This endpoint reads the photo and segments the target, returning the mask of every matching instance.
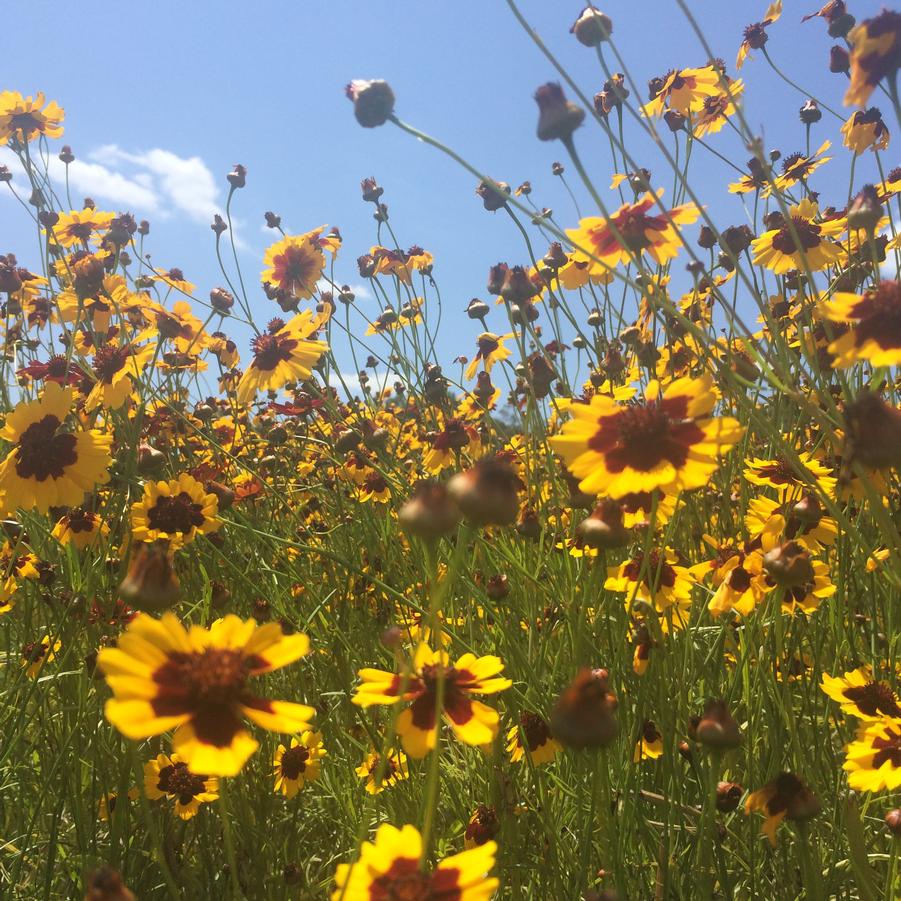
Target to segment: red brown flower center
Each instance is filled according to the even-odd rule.
[[[193,706],[222,706],[234,704],[241,700],[249,671],[249,660],[238,650],[222,648],[207,648],[201,653],[182,654],[178,653],[170,655],[170,662],[163,668],[172,668],[166,675],[178,682]]]
[[[527,748],[530,752],[534,752],[548,742],[552,737],[550,730],[547,724],[541,717],[534,713],[530,712],[525,712],[521,715],[520,722],[525,736]]]
[[[159,775],[157,785],[158,790],[166,794],[177,796],[179,801],[183,806],[189,804],[196,795],[203,793],[206,789],[205,784],[205,777],[191,773],[184,762],[180,762],[161,768]]]
[[[773,236],[772,245],[774,249],[786,255],[792,255],[816,248],[822,243],[820,226],[798,216],[793,216],[790,224],[786,224]]]
[[[659,551],[653,549],[647,556],[647,565],[644,566],[644,555],[640,553],[626,564],[624,573],[630,581],[637,582],[640,576],[643,584],[650,590],[655,592],[662,588],[672,588],[676,581],[676,572]]]
[[[254,352],[253,366],[260,370],[268,372],[274,370],[280,362],[285,362],[291,360],[291,352],[297,344],[296,340],[289,337],[269,334],[262,334],[255,337],[252,342],[252,348]]]
[[[25,644],[22,648],[21,653],[23,661],[30,664],[35,663],[43,659],[49,647],[45,642],[33,642]]]
[[[110,383],[118,372],[123,369],[130,354],[129,348],[125,346],[118,346],[107,344],[97,349],[91,366],[102,382]]]
[[[59,479],[64,475],[67,468],[75,465],[78,460],[76,435],[68,433],[56,434],[62,422],[55,416],[49,414],[29,426],[18,440],[15,467],[17,473],[22,479],[33,478],[41,482],[49,478]]]
[[[842,692],[843,696],[853,703],[863,713],[868,716],[882,715],[892,717],[901,717],[901,708],[894,693],[886,683],[871,681],[862,686],[853,686],[846,689]]]
[[[305,772],[310,756],[310,751],[302,745],[297,745],[286,750],[283,755],[280,762],[280,769],[283,777],[290,780],[297,780],[300,775]]]
[[[148,523],[151,528],[170,534],[180,533],[187,534],[204,524],[204,516],[202,506],[194,501],[187,492],[183,491],[176,495],[158,497],[155,503],[147,512]]]
[[[872,764],[873,769],[878,769],[889,761],[893,768],[901,768],[901,731],[895,726],[891,725],[886,728],[887,738],[876,737],[872,742],[872,746],[876,752],[873,757]]]
[[[882,348],[901,348],[901,283],[894,281],[886,281],[874,290],[867,293],[852,309],[851,315],[860,321],[856,327],[856,335],[858,345],[870,340],[874,341]]]
[[[95,514],[80,507],[71,510],[66,517],[66,524],[69,530],[76,533],[93,531],[95,521]]]

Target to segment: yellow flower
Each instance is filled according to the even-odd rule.
[[[218,799],[218,778],[196,774],[189,769],[185,761],[177,754],[173,753],[170,757],[162,753],[144,765],[144,786],[146,796],[151,800],[167,798],[173,801],[176,815],[186,821],[196,815],[202,803],[209,803]]]
[[[490,372],[495,363],[507,359],[510,355],[510,350],[505,347],[503,342],[514,337],[512,333],[503,335],[498,335],[488,332],[482,332],[477,339],[478,351],[470,362],[465,372],[465,378],[469,380],[474,378],[481,362],[484,372]]]
[[[867,361],[873,366],[896,366],[901,364],[901,282],[886,280],[861,295],[847,292],[838,292],[828,301],[821,306],[821,312],[830,321],[852,325],[850,329],[829,344],[828,351],[835,356],[834,367],[846,368],[859,361]]]
[[[697,379],[681,378],[661,389],[658,382],[648,383],[645,401],[620,405],[608,396],[595,394],[588,404],[573,403],[569,408],[574,418],[565,424],[560,434],[549,439],[553,449],[562,456],[568,468],[579,481],[579,489],[588,494],[606,494],[615,499],[631,494],[660,488],[669,495],[706,485],[719,465],[719,456],[739,441],[744,431],[735,419],[709,417],[717,401],[711,376]]]
[[[851,150],[856,154],[861,154],[868,148],[873,151],[886,149],[890,139],[890,134],[878,108],[873,107],[865,111],[858,110],[853,113],[841,128],[844,146]]]
[[[771,229],[753,241],[751,245],[754,265],[761,265],[778,274],[784,274],[793,269],[804,271],[806,266],[814,273],[835,264],[842,254],[842,247],[831,238],[844,230],[843,220],[835,219],[819,223],[814,221],[818,213],[818,205],[806,197],[798,205],[790,207],[790,221],[783,221],[779,227]]]
[[[901,63],[901,14],[885,9],[875,17],[861,22],[848,33],[848,40],[851,46],[850,55],[850,83],[844,99],[845,105],[865,105],[876,85],[884,78],[892,77]]]
[[[335,876],[337,887],[331,896],[332,901],[372,901],[376,899],[453,899],[457,901],[489,901],[499,884],[499,880],[487,875],[494,865],[497,846],[493,840],[440,861],[434,869],[423,866],[422,856],[424,852],[421,835],[413,825],[405,825],[401,829],[383,823],[376,832],[374,842],[363,842],[359,857],[353,864],[339,864]]]
[[[854,790],[867,792],[894,791],[901,787],[901,719],[883,719],[861,724],[856,737],[846,748],[846,758],[843,769],[849,773],[848,784]]]
[[[27,643],[21,650],[21,663],[27,677],[33,680],[37,678],[44,665],[53,660],[56,654],[61,649],[61,641],[46,634],[40,641]]]
[[[562,749],[560,743],[554,738],[546,721],[538,714],[523,710],[520,716],[519,724],[511,727],[508,732],[506,749],[510,756],[511,762],[529,761],[531,765],[536,766],[551,762]]]
[[[872,668],[868,666],[863,666],[854,670],[846,672],[841,676],[833,677],[826,674],[822,676],[821,688],[828,696],[839,703],[843,713],[868,721],[890,718],[901,720],[901,706],[897,695],[886,682],[874,680]]]
[[[181,473],[176,480],[150,482],[145,485],[142,498],[131,507],[132,538],[139,542],[168,541],[173,547],[177,548],[189,543],[199,534],[208,534],[217,530],[221,524],[218,515],[218,498],[187,473]]]
[[[361,765],[355,769],[356,774],[366,780],[365,785],[366,792],[373,795],[378,794],[384,790],[409,777],[409,772],[406,755],[401,750],[392,750],[386,756],[384,761],[380,754],[374,751],[370,751]]]
[[[7,144],[11,137],[26,142],[38,135],[54,138],[62,137],[63,131],[62,122],[64,118],[64,110],[53,100],[44,107],[45,97],[42,91],[35,96],[24,97],[18,91],[3,91],[0,95],[0,145]]]
[[[275,792],[280,792],[290,799],[294,797],[307,782],[312,782],[319,778],[321,767],[320,761],[329,752],[323,747],[321,733],[308,730],[303,732],[299,738],[292,738],[288,748],[283,744],[279,744],[273,758],[275,785]]]
[[[285,237],[266,249],[264,257],[264,264],[267,268],[261,273],[261,280],[297,299],[311,298],[325,265],[325,255],[316,239],[323,229],[321,228],[303,235]]]
[[[68,213],[62,213],[52,229],[53,238],[63,247],[68,248],[77,244],[86,245],[90,239],[109,229],[116,214],[109,212],[103,212],[87,206],[81,211],[73,210]]]
[[[36,400],[22,402],[8,415],[0,436],[14,445],[0,467],[0,495],[5,494],[5,502],[8,508],[36,509],[44,513],[52,506],[79,505],[89,491],[109,480],[112,437],[94,429],[63,430],[63,426],[73,406],[74,392],[53,382],[47,384],[41,397]]]
[[[195,625],[186,630],[174,614],[168,613],[158,620],[143,613],[131,621],[115,647],[101,648],[96,661],[114,695],[105,705],[106,718],[128,738],[138,741],[176,728],[172,746],[193,772],[222,776],[236,775],[259,746],[242,724],[245,717],[264,729],[292,734],[308,729],[314,709],[299,703],[267,700],[251,692],[250,679],[294,663],[309,651],[309,639],[302,633],[284,635],[278,622],[258,626],[255,620],[229,615],[215,622],[209,630]]]

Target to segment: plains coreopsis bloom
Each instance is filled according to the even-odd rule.
[[[82,550],[97,541],[105,538],[109,533],[109,527],[103,520],[99,514],[81,507],[74,507],[62,515],[53,528],[51,535],[63,545],[73,545],[77,550]]]
[[[767,9],[762,21],[747,26],[744,30],[742,43],[740,45],[736,61],[736,68],[740,70],[752,49],[762,49],[768,40],[767,28],[781,17],[782,11],[782,0],[774,0]]]
[[[321,770],[321,759],[327,755],[327,751],[323,746],[321,733],[308,730],[303,732],[299,738],[292,738],[288,747],[283,744],[278,745],[273,758],[275,785],[275,791],[284,794],[288,799],[293,798],[306,783],[318,780]]]
[[[228,615],[207,629],[197,626],[186,629],[174,614],[168,613],[158,620],[143,613],[131,621],[115,647],[101,648],[96,661],[114,695],[105,706],[106,718],[129,739],[140,740],[174,729],[173,748],[194,772],[220,776],[236,775],[259,746],[243,725],[244,717],[265,729],[293,734],[308,729],[314,709],[303,704],[265,699],[252,691],[250,679],[293,663],[309,651],[309,639],[302,633],[285,635],[277,622],[258,626],[255,620]]]
[[[835,677],[823,674],[821,688],[828,696],[839,703],[844,714],[870,721],[891,718],[901,721],[901,705],[898,697],[888,683],[874,679],[873,670],[868,666],[863,666]]]
[[[819,168],[829,162],[832,158],[824,155],[832,145],[829,140],[823,142],[814,154],[804,154],[800,152],[793,153],[785,157],[782,162],[782,172],[775,180],[776,189],[782,191],[808,178]]]
[[[163,540],[177,548],[189,543],[199,534],[207,534],[217,530],[222,523],[218,518],[218,497],[206,491],[204,486],[187,473],[181,473],[177,479],[146,483],[141,499],[131,507],[132,536],[135,541],[148,542]]]
[[[495,363],[507,359],[510,355],[510,350],[504,346],[504,341],[513,338],[513,334],[498,335],[490,332],[482,332],[477,339],[478,350],[470,362],[465,372],[465,378],[470,379],[474,378],[481,363],[485,372],[490,372]]]
[[[560,434],[550,439],[553,449],[562,456],[568,468],[579,481],[580,490],[588,494],[606,494],[616,499],[628,494],[660,488],[671,494],[705,485],[719,464],[719,455],[738,443],[744,431],[736,419],[710,417],[717,400],[711,376],[684,378],[674,381],[661,390],[659,383],[650,382],[645,392],[645,400],[623,405],[604,395],[594,394],[589,404],[574,403],[569,408],[573,418],[564,425]]]
[[[808,787],[798,776],[788,772],[783,772],[762,788],[750,794],[745,803],[745,811],[749,814],[753,811],[763,813],[766,818],[761,831],[766,835],[771,845],[776,846],[776,831],[783,820],[804,821],[813,817],[820,811],[820,804]]]
[[[365,789],[368,794],[375,795],[409,777],[409,772],[406,755],[399,749],[386,754],[384,758],[376,751],[369,752],[364,761],[355,770],[356,774],[365,780]]]
[[[62,246],[68,248],[77,244],[86,245],[91,238],[96,237],[108,230],[115,216],[112,212],[99,211],[91,207],[87,207],[81,211],[73,210],[68,213],[62,213],[52,229],[52,234],[55,241]]]
[[[843,231],[844,225],[842,219],[817,222],[818,208],[815,202],[806,197],[798,205],[790,207],[788,220],[784,220],[775,228],[769,230],[753,241],[751,246],[754,264],[764,266],[779,275],[794,270],[804,271],[807,267],[814,273],[836,263],[842,256],[842,246],[832,239]]]
[[[578,228],[567,230],[567,234],[577,248],[573,258],[586,261],[589,276],[602,275],[621,262],[628,263],[645,253],[660,265],[677,256],[682,241],[677,227],[695,222],[701,213],[694,203],[683,204],[668,211],[662,209],[652,212],[663,192],[660,188],[657,193],[648,192],[636,203],[624,203],[610,218],[592,217],[581,219]]]
[[[93,355],[92,364],[93,373],[96,380],[93,387],[85,400],[85,411],[91,412],[98,407],[109,409],[117,409],[124,404],[134,389],[134,384],[154,356],[154,345],[135,346],[127,343],[119,344],[110,342],[97,347]]]
[[[261,280],[299,299],[311,298],[325,265],[325,256],[317,240],[320,230],[303,235],[285,237],[268,248],[264,256],[264,264],[267,268],[261,273]]]
[[[478,746],[490,743],[498,734],[499,716],[496,710],[473,698],[472,694],[493,694],[511,687],[511,680],[497,676],[503,669],[503,662],[496,656],[476,657],[472,654],[464,654],[452,666],[445,651],[434,651],[425,643],[418,645],[410,673],[393,673],[371,668],[362,669],[359,673],[362,682],[353,698],[353,703],[363,707],[381,704],[410,703],[397,717],[396,727],[406,753],[412,758],[423,758],[437,745],[437,704],[439,680],[443,678],[443,705],[441,713],[459,739],[467,744]]]
[[[845,368],[859,361],[866,361],[875,366],[896,366],[901,364],[901,282],[886,280],[861,295],[839,291],[821,306],[821,312],[829,321],[848,324],[852,327],[829,345],[828,351],[835,356],[834,367]]]
[[[686,626],[691,602],[691,592],[696,580],[690,570],[682,564],[680,554],[670,548],[660,549],[650,549],[647,554],[640,550],[620,565],[609,567],[604,585],[605,590],[626,593],[626,609],[631,609],[636,600],[651,605],[661,615],[672,621],[673,628],[678,629]]]
[[[109,480],[108,468],[111,462],[112,437],[96,429],[66,429],[66,421],[73,407],[74,394],[72,389],[48,382],[40,399],[21,403],[8,415],[0,437],[14,445],[0,467],[0,495],[5,495],[5,505],[9,510],[18,507],[46,512],[51,506],[66,506],[80,504],[87,493]]]
[[[844,146],[858,154],[862,153],[869,148],[874,151],[887,149],[891,135],[878,108],[873,107],[866,110],[858,110],[853,113],[842,127],[843,140]]]
[[[552,761],[563,748],[553,736],[547,722],[538,714],[528,711],[523,711],[518,724],[511,727],[507,734],[507,751],[510,755],[511,762],[527,761],[536,766]]]
[[[850,73],[851,81],[844,99],[846,105],[864,105],[879,82],[884,78],[891,77],[901,65],[901,13],[885,9],[876,16],[861,22],[848,34],[848,40],[851,45],[850,56]]]
[[[671,71],[661,78],[654,80],[653,84],[655,92],[653,99],[643,107],[643,113],[647,116],[662,116],[666,106],[684,115],[700,110],[706,98],[715,95],[721,91],[721,75],[712,65],[699,68],[691,68]]]
[[[335,877],[337,887],[331,897],[332,901],[389,901],[405,899],[412,901],[488,901],[498,887],[499,880],[488,875],[494,864],[497,844],[491,841],[440,861],[434,869],[422,867],[423,844],[421,835],[413,825],[406,825],[399,829],[389,824],[382,824],[377,830],[374,842],[363,842],[359,857],[353,864],[339,864]]]
[[[28,643],[21,648],[21,665],[27,677],[33,680],[37,678],[46,663],[52,661],[61,647],[61,640],[53,638],[49,635],[44,635],[39,641]]]
[[[894,791],[901,787],[901,719],[882,719],[861,724],[856,737],[846,748],[846,760],[842,767],[849,773],[848,782],[852,789],[869,792]]]
[[[191,819],[198,811],[201,804],[215,801],[218,797],[218,778],[195,774],[177,754],[168,755],[161,754],[144,764],[144,792],[151,801],[167,798],[173,801],[176,815],[183,820]]]
[[[311,375],[313,366],[328,349],[327,342],[310,338],[323,326],[323,318],[309,310],[299,313],[286,323],[278,319],[272,321],[266,331],[252,339],[253,356],[237,387],[237,402],[242,405],[248,404],[259,390],[276,390],[292,380],[303,380]]]
[[[17,91],[2,91],[0,95],[0,145],[7,144],[11,137],[28,142],[38,135],[56,138],[63,134],[62,122],[64,118],[64,111],[54,100],[46,104],[43,92],[39,92],[36,96],[25,97]]]

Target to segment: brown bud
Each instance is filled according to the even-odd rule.
[[[508,576],[505,574],[496,574],[489,577],[485,587],[487,596],[492,600],[501,600],[507,596],[510,590]]]
[[[488,211],[494,212],[504,207],[507,202],[506,195],[511,194],[511,187],[505,182],[494,182],[482,181],[476,189],[476,193],[482,200],[484,208]]]
[[[547,83],[536,90],[535,99],[539,107],[539,118],[537,130],[538,138],[543,141],[559,139],[567,140],[582,123],[585,116],[584,110],[567,100],[560,85],[556,83]]]
[[[452,532],[460,521],[460,511],[449,495],[447,486],[434,481],[422,480],[415,485],[410,498],[401,508],[398,513],[398,522],[402,529],[409,534],[425,539],[434,541]]]
[[[550,722],[551,730],[555,737],[565,745],[575,748],[604,747],[610,744],[617,735],[618,727],[616,712],[618,704],[615,694],[609,689],[608,682],[609,675],[606,670],[583,667],[557,700],[551,715]]]
[[[354,115],[360,125],[367,128],[382,126],[394,112],[395,96],[389,84],[383,80],[355,80],[346,86],[345,94],[354,103]]]
[[[800,109],[799,114],[800,121],[806,125],[810,125],[814,124],[822,119],[822,113],[816,101],[812,99],[808,99]]]
[[[577,526],[576,533],[585,545],[598,549],[610,549],[627,545],[629,538],[628,533],[623,524],[623,512],[620,504],[609,498],[604,498],[594,509],[592,513]]]
[[[159,611],[173,606],[181,597],[180,584],[173,567],[171,551],[165,542],[138,543],[133,551],[127,575],[119,587],[119,594],[123,600],[131,606],[146,611]]]
[[[716,804],[717,810],[723,813],[728,813],[734,811],[737,807],[743,792],[743,788],[739,783],[720,781],[717,786],[716,795]]]
[[[235,164],[232,170],[227,175],[227,179],[233,190],[234,189],[244,188],[246,182],[246,176],[247,172],[246,167],[240,164]]]
[[[233,505],[235,498],[235,492],[227,486],[215,480],[206,482],[205,487],[208,492],[216,497],[218,502],[218,508],[221,512],[228,509]]]
[[[166,456],[160,451],[148,444],[144,443],[139,445],[138,450],[137,469],[139,474],[143,475],[155,472],[166,463]]]
[[[863,229],[869,232],[873,232],[881,219],[883,212],[878,193],[872,183],[864,186],[853,199],[848,208],[847,219],[849,228],[856,229]]]
[[[739,726],[732,716],[725,701],[720,699],[714,699],[707,702],[703,713],[695,729],[695,737],[698,742],[712,749],[719,750],[724,750],[738,747],[741,743],[741,736]]]
[[[887,813],[884,818],[887,827],[890,833],[897,838],[901,838],[901,809],[895,808]]]
[[[812,581],[814,577],[814,572],[810,557],[810,553],[796,541],[789,541],[781,545],[773,548],[764,556],[763,567],[769,577],[778,585],[785,588],[798,587]]]
[[[845,407],[844,414],[846,429],[846,455],[849,459],[875,469],[901,466],[901,410],[888,404],[875,393],[864,391],[859,394],[856,399]]]
[[[213,309],[221,315],[228,315],[235,302],[234,296],[227,290],[221,287],[216,287],[210,293],[210,302]]]
[[[69,144],[63,146],[58,156],[63,163],[67,165],[74,161],[75,157]]]
[[[574,34],[579,42],[588,47],[594,47],[609,39],[613,29],[611,18],[588,4],[570,29],[570,33]]]
[[[834,73],[839,74],[850,72],[850,59],[848,49],[835,44],[830,50],[829,70]]]
[[[107,865],[103,865],[88,876],[85,887],[85,901],[136,901],[136,897],[125,885],[119,872]]]
[[[519,509],[518,494],[518,478],[510,466],[497,458],[487,458],[477,462],[473,467],[452,477],[447,485],[449,495],[457,504],[467,519],[477,526],[496,525],[507,525],[515,521]]]

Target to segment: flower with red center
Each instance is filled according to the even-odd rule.
[[[155,280],[167,285],[171,289],[190,296],[196,290],[196,285],[187,280],[182,270],[173,266],[170,270],[155,269],[156,276]]]
[[[422,837],[414,826],[406,825],[399,829],[389,824],[382,824],[376,832],[374,842],[363,842],[357,861],[352,864],[339,864],[335,876],[337,887],[331,896],[331,901],[489,901],[499,886],[499,879],[487,875],[494,865],[497,846],[493,840],[440,861],[434,868],[424,866]]]
[[[137,542],[168,541],[173,548],[179,548],[191,542],[199,534],[208,534],[217,530],[221,524],[218,515],[218,499],[216,495],[208,492],[203,485],[187,473],[181,473],[177,479],[146,483],[142,498],[131,507],[132,538]]]
[[[298,737],[292,738],[288,747],[280,743],[274,753],[273,760],[276,793],[282,793],[289,799],[294,797],[307,782],[312,782],[319,778],[321,770],[321,758],[327,755],[327,751],[323,746],[321,733],[307,730]]]
[[[98,514],[82,507],[76,507],[71,509],[58,520],[52,531],[51,535],[64,546],[71,544],[78,550],[82,550],[92,544],[99,539],[105,538],[109,533],[109,527]]]
[[[700,214],[698,207],[691,202],[666,211],[662,209],[653,215],[650,211],[662,196],[663,188],[656,193],[648,192],[636,203],[625,203],[610,218],[592,217],[580,219],[579,228],[567,230],[567,234],[577,248],[573,258],[586,262],[589,276],[603,275],[621,262],[628,263],[646,253],[661,265],[676,257],[682,242],[677,226],[694,223]]]
[[[89,491],[109,480],[108,468],[111,463],[112,436],[95,429],[66,430],[64,426],[73,406],[74,390],[50,382],[39,399],[20,403],[7,416],[0,437],[13,445],[6,458],[0,465],[0,496],[5,495],[4,501],[7,508],[36,509],[44,513],[52,506],[79,505]]]
[[[763,20],[748,26],[744,29],[743,39],[739,49],[736,61],[736,68],[740,70],[752,49],[762,49],[768,40],[767,28],[781,17],[782,11],[782,0],[773,0],[767,9]]]
[[[756,811],[764,814],[766,818],[761,831],[766,835],[771,845],[776,846],[776,831],[784,819],[803,822],[817,815],[821,808],[819,802],[804,782],[797,776],[788,772],[783,772],[759,790],[750,794],[745,803],[746,814]]]
[[[839,703],[844,714],[853,716],[866,721],[880,720],[887,718],[901,720],[901,705],[898,697],[887,682],[875,680],[871,666],[863,666],[835,677],[823,674],[821,688],[828,696]]]
[[[825,163],[829,162],[833,158],[822,155],[831,147],[831,141],[825,140],[813,155],[806,155],[799,152],[793,153],[784,158],[782,165],[782,172],[775,180],[776,189],[782,191],[806,179]],[[770,193],[766,189],[764,195]]]
[[[264,264],[267,268],[261,273],[261,280],[287,293],[297,299],[306,299],[312,297],[326,262],[324,254],[316,239],[323,229],[321,228],[312,232],[302,235],[286,237],[267,248],[264,257]]]
[[[369,668],[358,671],[362,681],[352,700],[360,706],[408,704],[397,717],[396,727],[406,753],[413,758],[424,758],[437,744],[438,731],[437,714],[441,715],[461,742],[471,745],[479,746],[491,743],[498,733],[499,717],[496,710],[472,698],[472,694],[494,694],[509,688],[513,681],[497,676],[503,669],[503,662],[496,656],[475,657],[472,653],[461,656],[452,667],[446,652],[433,650],[423,642],[416,650],[411,671],[395,673]],[[438,709],[439,692],[443,699],[442,708]]]
[[[817,272],[835,264],[842,256],[842,247],[832,239],[844,230],[844,223],[841,218],[817,222],[818,206],[808,198],[804,198],[798,205],[791,207],[789,220],[784,220],[775,228],[769,230],[752,242],[753,263],[767,268],[780,275],[793,270]]]
[[[838,292],[821,306],[822,316],[833,322],[848,324],[852,327],[829,345],[828,351],[835,356],[834,367],[846,368],[860,361],[866,361],[875,367],[901,365],[901,282],[885,280],[861,295],[847,292]]]
[[[554,737],[547,722],[538,714],[528,711],[523,711],[520,716],[519,724],[511,727],[507,734],[507,751],[510,755],[511,762],[527,761],[536,766],[551,762],[563,748]]]
[[[652,606],[661,616],[661,627],[667,630],[672,622],[672,628],[679,629],[686,625],[691,604],[691,592],[696,580],[690,570],[680,563],[681,556],[669,547],[661,550],[653,549],[646,554],[641,550],[620,565],[608,567],[604,588],[611,591],[626,593],[625,609],[631,610],[636,601]]]
[[[97,663],[114,695],[105,705],[106,718],[131,740],[142,740],[176,728],[172,746],[193,772],[221,776],[236,775],[259,745],[242,724],[245,717],[265,729],[293,734],[308,729],[314,709],[298,703],[268,700],[251,691],[251,679],[293,663],[309,651],[309,639],[302,633],[285,635],[277,622],[258,626],[254,619],[242,620],[233,614],[217,621],[208,629],[192,625],[188,631],[174,614],[168,613],[158,620],[146,614],[137,614],[120,637],[116,647],[104,647],[98,652]]]
[[[724,126],[729,117],[735,114],[738,101],[744,91],[744,82],[740,79],[733,80],[723,76],[727,88],[720,85],[716,93],[705,97],[700,108],[692,114],[690,122],[692,132],[697,137],[704,137],[708,135],[718,133]]]
[[[801,613],[809,615],[815,612],[823,600],[832,596],[836,593],[837,587],[831,582],[828,563],[818,560],[813,560],[810,564],[812,568],[812,577],[799,584],[786,586],[777,586],[771,578],[767,576],[767,584],[770,589],[775,591],[783,613],[790,615]]]
[[[644,115],[650,117],[661,117],[667,107],[686,116],[701,109],[706,99],[721,92],[721,75],[713,66],[669,71],[664,77],[652,81],[652,100],[641,109]]]
[[[275,320],[267,331],[255,337],[252,342],[253,357],[237,386],[237,401],[241,406],[250,403],[259,390],[277,390],[290,381],[308,379],[312,373],[312,368],[329,348],[326,342],[311,338],[324,324],[324,316],[305,309],[286,323]]]
[[[169,799],[173,801],[176,815],[181,819],[187,821],[197,814],[201,803],[209,803],[218,799],[218,778],[193,773],[177,753],[170,755],[160,754],[143,766],[145,795],[151,800]]]
[[[422,464],[429,473],[438,474],[445,468],[459,462],[462,454],[465,450],[472,456],[478,456],[478,451],[481,446],[481,439],[477,428],[457,418],[446,418],[443,431],[427,433],[428,448],[423,455]]]
[[[653,760],[662,756],[664,751],[662,735],[653,720],[645,720],[640,731],[633,755],[633,763],[639,763],[645,760]]]
[[[105,343],[96,348],[92,361],[92,368],[96,382],[85,400],[85,411],[91,412],[98,407],[109,409],[117,409],[125,403],[134,389],[135,383],[154,355],[154,347],[150,345],[137,346],[127,343],[123,344]]]
[[[855,740],[846,747],[846,758],[843,769],[849,773],[848,784],[854,790],[867,792],[894,791],[901,787],[901,720],[884,718],[877,721],[861,724]]]
[[[750,538],[756,539],[764,552],[768,551],[787,540],[793,540],[812,553],[816,553],[833,544],[838,535],[838,525],[835,520],[824,515],[814,495],[807,494],[798,501],[798,494],[782,503],[766,497],[752,498],[748,504],[748,512],[743,519]]]
[[[24,97],[18,91],[2,91],[0,95],[0,145],[7,144],[11,137],[27,143],[40,134],[54,139],[63,135],[64,110],[53,100],[45,105],[45,95],[41,91],[35,96]]]
[[[862,21],[847,34],[850,45],[850,83],[844,99],[845,105],[864,106],[878,83],[882,80],[894,76],[901,64],[901,13],[884,9],[875,17]]]
[[[549,439],[553,449],[560,454],[572,474],[580,480],[579,489],[588,494],[607,494],[615,500],[634,492],[642,492],[660,488],[668,494],[700,487],[708,483],[719,464],[719,456],[739,441],[744,430],[736,420],[728,417],[716,418],[710,416],[717,401],[711,376],[684,378],[672,382],[662,390],[657,382],[648,383],[645,400],[622,405],[606,395],[595,394],[588,404],[574,403],[568,407],[573,418],[564,425],[560,434]]]
[[[87,207],[81,211],[73,210],[68,213],[62,213],[52,229],[52,234],[55,241],[63,247],[68,248],[77,244],[86,246],[91,238],[96,237],[108,230],[115,216],[113,212],[102,212],[91,207]]]
[[[21,650],[21,664],[27,677],[32,680],[36,679],[46,663],[52,661],[61,647],[61,641],[45,634],[39,641],[25,644]]]
[[[814,490],[827,497],[834,497],[837,480],[832,474],[833,470],[816,459],[808,452],[797,452],[798,464],[793,463],[782,457],[771,459],[753,458],[748,460],[743,474],[745,479],[752,484],[775,489],[781,501],[798,501],[805,491]]]
[[[891,136],[878,108],[873,107],[866,110],[858,110],[853,113],[841,128],[844,146],[851,150],[856,154],[861,154],[868,148],[873,151],[886,149]]]
[[[510,355],[510,351],[505,347],[503,342],[514,337],[512,333],[503,335],[499,335],[488,332],[482,332],[477,339],[477,352],[470,362],[465,372],[465,376],[468,380],[474,378],[481,363],[485,372],[490,372],[495,363],[507,359]]]
[[[368,794],[375,795],[409,777],[409,772],[406,755],[401,750],[392,750],[387,753],[384,758],[376,751],[371,751],[366,757],[362,764],[355,769],[356,774],[365,780],[365,789]]]

